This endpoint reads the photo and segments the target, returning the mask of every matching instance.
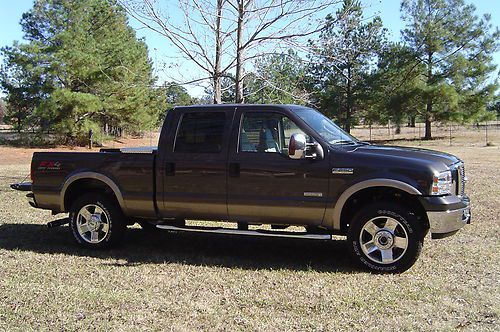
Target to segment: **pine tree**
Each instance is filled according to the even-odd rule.
[[[420,98],[425,102],[425,108],[422,113],[425,120],[425,139],[432,139],[431,124],[434,120],[467,119],[476,117],[485,111],[488,100],[492,98],[496,88],[496,83],[488,84],[488,77],[495,67],[492,63],[492,55],[498,48],[498,42],[500,35],[498,28],[492,31],[490,14],[479,19],[475,14],[475,6],[465,4],[463,0],[403,0],[401,5],[402,17],[406,22],[407,26],[403,33],[404,40],[413,52],[413,61],[423,66],[423,71],[418,73],[425,85],[420,94]]]
[[[162,101],[153,86],[155,79],[152,74],[152,67],[144,41],[137,39],[133,30],[128,24],[126,13],[115,1],[99,0],[70,1],[64,0],[38,0],[31,11],[23,15],[21,23],[27,42],[2,49],[7,56],[8,72],[4,74],[4,82],[16,77],[17,72],[23,73],[33,68],[36,73],[35,77],[40,77],[42,81],[33,86],[31,76],[19,78],[19,87],[30,86],[36,91],[25,93],[24,101],[40,96],[32,106],[32,117],[38,120],[37,125],[42,128],[48,128],[64,136],[69,140],[80,142],[91,128],[96,133],[108,133],[126,130],[133,133],[150,128],[156,124],[157,116],[162,107]],[[14,95],[17,90],[7,88],[3,85],[8,96]],[[23,55],[28,61],[19,61]]]
[[[165,107],[166,111],[170,111],[176,106],[181,106],[192,105],[194,102],[193,98],[191,97],[186,89],[180,85],[174,82],[169,82],[164,84],[161,88],[160,93],[165,99],[166,103]],[[165,119],[166,113],[165,111],[159,113],[158,124],[161,125]]]
[[[362,8],[359,1],[351,0],[344,0],[342,8],[333,16],[329,15],[326,19],[327,23],[318,40],[311,42],[315,55],[311,57],[311,62],[317,64],[312,68],[313,90],[319,91],[317,97],[322,111],[336,118],[348,133],[355,120],[356,113],[361,110],[361,97],[364,87],[364,77],[369,71],[374,56],[382,46],[385,40],[385,30],[379,17],[375,17],[370,21],[364,23]]]
[[[305,85],[306,68],[302,60],[294,50],[288,50],[286,53],[274,54],[258,59],[255,65],[254,72],[248,74],[245,82],[244,99],[249,103],[265,103],[288,104],[305,104],[308,100],[308,95],[304,85]]]
[[[385,123],[389,121],[397,125],[396,134],[400,129],[400,127],[405,120],[412,124],[420,110],[424,108],[424,103],[419,96],[426,87],[418,75],[414,75],[423,71],[423,66],[412,61],[412,51],[407,47],[399,43],[391,43],[386,45],[378,55],[377,69],[366,77],[365,86],[363,90],[364,98],[365,120],[370,123],[376,122]]]

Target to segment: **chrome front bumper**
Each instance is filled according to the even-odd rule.
[[[470,205],[469,201],[467,199],[465,207],[453,210],[439,211],[428,211],[427,214],[429,222],[432,238],[441,238],[453,235],[466,224],[469,224],[471,220]]]

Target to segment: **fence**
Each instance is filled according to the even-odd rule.
[[[465,146],[473,146],[500,145],[500,121],[492,121],[473,125],[465,125],[453,123],[432,123],[432,133],[433,141],[442,144]],[[422,143],[425,132],[425,127],[424,123],[416,123],[415,127],[411,127],[401,126],[401,132],[397,134],[395,125],[390,124],[385,126],[380,125],[366,126],[357,126],[351,132],[356,138],[366,141],[378,143],[382,142],[403,140],[404,141],[414,141],[418,144]]]
[[[489,145],[500,146],[500,121],[493,121],[474,125],[449,124],[432,123],[432,141],[422,141],[425,131],[425,127],[423,123],[416,123],[415,127],[409,127],[403,126],[399,129],[402,131],[396,135],[396,125],[388,125],[356,126],[351,130],[351,134],[361,140],[376,143],[398,144],[398,142],[407,141],[414,145],[429,145],[484,146]],[[35,141],[40,140],[40,133],[27,132],[20,134],[12,130],[10,126],[0,125],[0,145],[29,146],[35,146],[40,145]],[[152,146],[157,145],[160,129],[156,130],[144,132],[142,138],[138,139],[125,138],[121,138],[117,141],[106,142],[106,145],[114,147],[126,144],[131,146],[148,145]],[[51,142],[50,135],[45,135],[43,141]]]

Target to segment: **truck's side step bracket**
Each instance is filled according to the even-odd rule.
[[[179,227],[168,225],[157,225],[157,228],[163,229],[171,231],[194,232],[209,233],[224,234],[237,235],[260,236],[274,237],[295,238],[307,239],[322,240],[331,240],[332,236],[329,234],[314,234],[303,232],[284,232],[278,231],[256,230],[244,230],[223,228],[203,227]]]
[[[63,218],[61,219],[55,220],[47,223],[47,226],[48,228],[52,228],[60,226],[67,224],[69,224],[70,220],[69,218]]]

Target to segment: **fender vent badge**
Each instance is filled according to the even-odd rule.
[[[332,170],[332,174],[336,174],[349,175],[353,174],[354,171],[353,168],[333,168]]]
[[[320,192],[304,192],[304,196],[307,197],[321,197],[324,195]]]

